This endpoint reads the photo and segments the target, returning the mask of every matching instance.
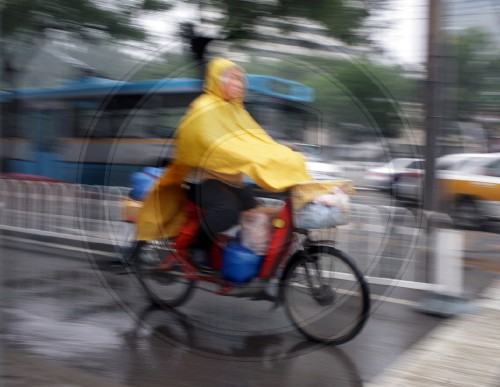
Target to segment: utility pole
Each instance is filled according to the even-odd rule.
[[[428,0],[429,7],[428,24],[428,45],[427,68],[427,77],[426,100],[425,104],[426,112],[426,127],[425,162],[424,188],[423,197],[423,209],[427,211],[436,211],[438,208],[438,202],[436,193],[435,174],[435,162],[437,150],[437,146],[436,141],[438,132],[442,123],[442,105],[440,77],[440,71],[441,63],[440,59],[441,37],[441,0]]]
[[[444,291],[427,293],[421,303],[420,308],[423,312],[448,317],[468,310],[467,301],[462,295],[462,280],[463,270],[461,263],[462,244],[463,240],[459,234],[454,233],[453,225],[449,217],[438,212],[439,204],[435,181],[435,161],[437,150],[437,136],[444,122],[443,115],[443,96],[444,83],[441,79],[443,73],[441,23],[441,7],[446,0],[428,0],[429,7],[428,26],[428,52],[426,102],[426,138],[425,161],[424,203],[423,203],[427,244],[425,261],[426,273],[426,282],[434,284],[444,286]]]

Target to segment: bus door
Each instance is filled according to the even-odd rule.
[[[57,153],[58,149],[57,128],[57,116],[55,110],[37,109],[33,111],[34,118],[32,122],[34,131],[33,132],[34,137],[33,141],[34,153],[33,157],[34,165],[33,174],[50,178],[59,179],[60,173],[58,166],[58,160],[59,158]]]

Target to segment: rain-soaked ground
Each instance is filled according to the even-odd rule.
[[[441,322],[441,318],[423,314],[415,310],[411,301],[417,301],[423,294],[386,288],[372,289],[376,296],[371,317],[363,331],[353,341],[337,347],[317,345],[304,338],[288,320],[282,307],[271,311],[272,303],[219,296],[199,290],[195,291],[192,300],[175,313],[152,307],[134,276],[120,274],[118,267],[105,264],[107,258],[76,251],[67,251],[16,242],[4,244],[2,255],[3,286],[1,303],[4,319],[1,337],[7,347],[82,370],[115,382],[136,386],[318,386],[360,386],[387,367],[410,346]],[[472,270],[467,273],[469,286],[475,292],[487,285],[494,275]]]

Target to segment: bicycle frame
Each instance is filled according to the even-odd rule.
[[[173,241],[173,252],[166,257],[163,261],[156,269],[161,271],[162,269],[166,271],[175,263],[180,263],[187,278],[185,279],[203,281],[217,284],[222,287],[215,293],[223,295],[232,289],[236,285],[227,280],[213,276],[200,274],[193,264],[189,260],[188,248],[192,241],[197,230],[200,225],[200,208],[191,202],[187,201],[186,206],[187,217],[186,221]],[[279,214],[272,219],[272,234],[270,243],[256,278],[264,280],[273,278],[276,274],[278,267],[290,256],[290,252],[294,242],[292,214],[292,207],[290,199],[287,198],[284,205]],[[212,243],[210,256],[214,269],[219,270],[222,264],[223,245],[225,241]],[[230,239],[222,234],[218,239]]]

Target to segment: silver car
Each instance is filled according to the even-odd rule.
[[[367,169],[364,181],[367,187],[385,191],[393,192],[397,181],[398,181],[402,173],[406,172],[407,168],[411,168],[416,163],[421,161],[421,159],[415,158],[395,158],[383,165],[373,168]]]

